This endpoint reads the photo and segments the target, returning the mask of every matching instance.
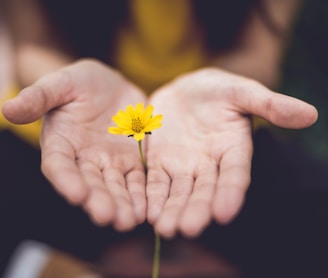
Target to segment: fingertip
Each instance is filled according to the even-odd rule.
[[[108,216],[106,215],[101,215],[91,214],[89,213],[90,218],[92,222],[93,223],[97,226],[102,227],[104,227],[110,224],[110,221]],[[87,213],[89,212],[87,211],[86,211]]]
[[[64,181],[58,177],[57,179],[52,179],[51,177],[50,181],[54,187],[56,191],[64,197],[70,204],[75,205],[80,205],[85,203],[88,198],[90,191],[88,187],[84,184],[82,180],[68,182]]]
[[[138,223],[137,218],[133,209],[133,205],[128,203],[123,205],[117,202],[116,201],[115,207],[116,211],[115,212],[115,216],[113,220],[113,225],[115,229],[121,232],[126,232],[132,230]]]
[[[89,190],[85,187],[80,185],[74,186],[73,185],[66,189],[65,195],[68,201],[73,205],[79,205],[84,203],[87,198],[89,194]]]
[[[113,224],[114,227],[117,231],[122,232],[127,232],[132,230],[138,223],[136,219],[137,218],[130,216],[132,217],[127,217],[126,219],[116,220]]]
[[[176,236],[176,232],[168,233],[162,233],[158,232],[159,235],[163,238],[167,240],[170,240],[175,238]]]
[[[26,88],[21,91],[16,97],[9,100],[3,104],[2,111],[7,120],[15,124],[26,124],[34,121],[38,119],[46,112],[44,106],[44,99],[42,89],[39,87],[34,85]]]
[[[290,96],[282,95],[277,93],[275,96],[274,101],[272,100],[270,108],[262,112],[267,114],[267,118],[264,114],[263,117],[265,118],[275,125],[279,126],[283,128],[298,129],[306,128],[310,126],[316,122],[318,118],[318,112],[316,108],[312,105],[304,101]]]
[[[318,111],[316,107],[312,105],[310,105],[310,110],[312,110],[309,117],[308,118],[308,126],[310,126],[315,123],[318,119],[319,113],[318,115]]]
[[[216,194],[214,201],[213,208],[213,213],[214,217],[218,223],[223,224],[228,224],[236,217],[240,210],[243,204],[244,200],[244,194],[237,189],[231,188],[220,188]]]
[[[148,205],[147,214],[147,220],[151,225],[155,224],[158,219],[158,218],[160,214],[161,208],[160,208],[157,206]]]
[[[189,223],[189,224],[181,228],[180,227],[180,232],[186,237],[191,239],[194,238],[198,237],[201,234],[203,230],[203,228],[198,227],[200,226],[194,225]]]
[[[208,224],[210,223],[211,219],[211,215],[209,207],[205,208],[207,209],[200,209],[196,214],[186,213],[182,215],[179,225],[179,229],[181,233],[185,236],[189,238],[194,238],[200,235]]]
[[[62,195],[65,199],[73,205],[80,205],[86,202],[90,194],[90,189],[81,175],[75,164],[75,155],[69,143],[56,137],[49,137],[47,143],[40,147],[43,149],[41,161],[41,170],[44,175],[53,186],[58,193]],[[52,147],[56,145],[56,149]],[[60,148],[60,152],[56,150]],[[49,145],[48,147],[44,145]]]
[[[3,104],[1,108],[2,113],[4,116],[9,122],[16,123],[16,119],[17,109],[15,107],[15,99],[10,99]]]
[[[134,210],[137,223],[137,224],[141,224],[146,221],[146,217],[147,209],[146,202],[143,198],[138,201],[134,200]]]
[[[157,221],[159,217],[162,212],[164,205],[167,199],[167,196],[160,193],[149,193],[148,191],[147,210],[147,220],[150,224],[154,224]]]
[[[291,125],[291,128],[297,128],[295,129],[302,128],[306,128],[312,125],[317,121],[318,117],[318,111],[315,106],[312,105],[307,103],[302,100],[297,100],[301,103],[298,110],[295,110],[295,114],[293,118],[289,120],[289,125]]]
[[[110,197],[107,193],[102,190],[97,189],[99,188],[94,188],[90,193],[89,197],[86,201],[84,207],[84,208],[88,214],[89,214],[91,219],[95,224],[99,226],[103,226],[107,225],[111,222],[112,222],[115,216],[115,206],[114,206]]]
[[[147,212],[141,213],[136,212],[136,222],[138,225],[143,224],[146,220],[146,213]]]
[[[176,235],[178,227],[177,222],[172,219],[159,218],[159,220],[155,223],[154,228],[155,226],[155,231],[162,237],[167,239],[171,239],[172,238]]]

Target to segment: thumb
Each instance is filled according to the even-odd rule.
[[[19,95],[3,104],[2,109],[3,114],[7,120],[15,124],[24,124],[32,122],[38,119],[53,108],[63,105],[71,101],[73,97],[70,93],[72,91],[73,83],[69,72],[65,70],[61,70],[47,75],[39,80],[34,84],[22,90]]]
[[[255,86],[250,86],[248,91],[239,95],[238,103],[241,110],[245,113],[256,115],[265,119],[275,125],[280,127],[294,129],[299,129],[308,127],[315,123],[318,117],[318,113],[315,107],[301,100],[295,98],[271,91],[264,86],[256,82]]]

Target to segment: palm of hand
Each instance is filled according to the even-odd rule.
[[[144,221],[146,206],[144,185],[145,177],[137,149],[133,141],[127,138],[118,138],[107,133],[107,129],[110,124],[112,113],[132,102],[144,102],[144,97],[141,92],[116,73],[98,64],[82,63],[78,69],[69,69],[60,77],[62,81],[69,80],[63,86],[70,89],[65,97],[69,99],[67,103],[48,113],[45,118],[41,141],[42,155],[42,167],[45,174],[59,192],[69,200],[82,205],[97,224],[105,224],[112,222],[117,229],[123,230],[130,229],[138,223]]]
[[[149,169],[147,186],[148,206],[148,219],[155,224],[158,231],[165,236],[173,236],[177,230],[181,230],[185,235],[195,236],[203,230],[213,217],[222,222],[229,221],[238,211],[242,203],[244,193],[249,183],[250,167],[250,161],[252,153],[251,130],[250,119],[230,104],[231,93],[230,88],[220,90],[220,94],[215,93],[207,84],[200,84],[207,80],[197,79],[197,75],[190,78],[186,78],[165,87],[154,95],[152,102],[157,109],[164,115],[163,127],[148,139],[148,165]],[[193,79],[197,81],[199,86],[188,86]]]

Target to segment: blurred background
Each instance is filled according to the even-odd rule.
[[[248,192],[246,202],[239,216],[230,225],[222,226],[213,223],[198,239],[190,240],[180,238],[164,243],[163,268],[172,270],[176,265],[188,268],[182,262],[204,261],[198,269],[200,277],[327,277],[328,243],[328,56],[328,2],[324,0],[303,1],[285,53],[285,58],[281,68],[282,77],[278,91],[305,100],[317,107],[319,114],[318,122],[310,128],[299,131],[284,130],[266,125],[258,129],[254,135],[255,150],[253,159],[252,184]],[[146,273],[150,266],[151,258],[149,254],[152,244],[153,236],[151,227],[146,224],[129,233],[119,234],[110,228],[100,228],[93,225],[81,209],[71,206],[53,190],[40,171],[40,154],[37,138],[41,123],[37,122],[27,127],[17,127],[9,124],[0,113],[0,267],[1,273],[7,268],[17,247],[27,241],[44,244],[52,250],[57,250],[76,259],[72,264],[92,265],[110,277],[124,277],[124,272],[133,261],[131,254],[144,258],[138,266],[145,265]],[[0,104],[18,91],[15,69],[15,53],[10,31],[3,8],[0,12]],[[181,271],[182,274],[167,274],[167,277],[193,277]],[[126,263],[114,274],[110,273],[122,261]],[[139,276],[128,274],[125,277],[146,277],[144,268]],[[206,276],[204,269],[214,271]],[[120,255],[115,262],[115,253]],[[34,248],[32,243],[29,248]]]

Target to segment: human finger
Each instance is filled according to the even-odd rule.
[[[171,183],[169,195],[162,209],[162,211],[155,225],[156,231],[161,235],[168,238],[174,236],[178,228],[179,218],[188,200],[192,191],[194,184],[194,178],[192,175],[184,174],[183,175],[179,174],[172,177],[172,183]]]
[[[308,127],[314,123],[317,119],[318,113],[315,107],[301,100],[282,94],[273,92],[262,85],[254,81],[249,81],[237,95],[235,99],[237,104],[240,108],[240,110],[246,113],[260,116],[267,120],[275,125],[285,128],[290,128],[295,129]]]
[[[98,166],[90,161],[86,161],[81,159],[77,161],[77,163],[84,180],[88,187],[90,192],[88,197],[83,206],[94,222],[99,225],[105,225],[111,223],[115,217],[116,210],[114,202],[105,185],[102,175],[101,171]]]
[[[76,157],[75,151],[70,143],[64,138],[58,135],[52,135],[41,141],[41,146],[42,150],[41,155],[41,168],[43,173],[52,184],[57,191],[73,204],[81,204],[85,201],[89,194],[89,189],[85,182],[75,161]]]
[[[123,231],[131,230],[137,223],[137,218],[134,211],[133,202],[131,197],[126,187],[126,182],[123,171],[121,169],[117,169],[110,167],[106,167],[103,171],[103,175],[107,190],[108,190],[112,197],[115,203],[116,213],[113,222],[114,227],[118,230]]]
[[[62,70],[46,75],[33,85],[22,90],[19,95],[3,104],[2,111],[5,117],[11,122],[17,124],[24,124],[32,122],[38,119],[53,108],[63,105],[71,101],[73,97],[72,93],[71,95],[73,84],[71,76],[68,70]]]
[[[149,168],[147,175],[146,195],[147,197],[147,219],[149,223],[154,224],[157,220],[168,197],[171,183],[171,178],[164,169],[160,168],[159,169],[153,168]]]
[[[192,193],[186,205],[180,218],[179,225],[179,230],[185,235],[189,237],[194,237],[199,235],[203,230],[210,222],[212,217],[212,211],[211,206],[217,180],[218,176],[218,171],[216,165],[209,167],[204,171],[201,171],[196,178]]]
[[[251,142],[246,142],[244,143],[233,147],[222,156],[219,167],[219,175],[214,195],[212,208],[214,217],[219,223],[225,224],[230,222],[238,213],[244,201],[246,191],[250,183],[251,164],[252,154],[252,147]]]
[[[126,185],[131,197],[137,221],[140,224],[145,221],[146,215],[146,210],[147,206],[146,201],[146,177],[144,172],[143,169],[133,169],[125,175],[126,183]]]

